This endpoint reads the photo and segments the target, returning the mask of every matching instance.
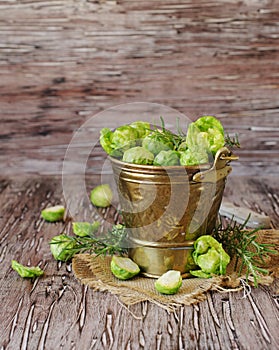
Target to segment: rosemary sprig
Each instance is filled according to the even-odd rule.
[[[103,236],[97,235],[93,232],[85,236],[75,236],[63,235],[60,241],[59,238],[50,244],[60,244],[63,248],[59,256],[68,256],[65,261],[72,257],[76,254],[83,253],[87,252],[91,254],[94,253],[97,255],[112,255],[117,254],[124,255],[127,251],[126,246],[127,248],[126,240],[127,232],[126,227],[120,224],[112,226],[112,229],[108,230],[107,234]]]
[[[184,141],[185,141],[185,135],[183,134],[181,129],[177,131],[178,133],[179,134],[175,134],[169,130],[165,128],[165,123],[163,118],[162,116],[160,117],[161,123],[161,131],[158,127],[154,126],[154,128],[152,132],[154,139],[163,142],[167,144],[169,143],[173,144],[174,148],[174,149],[178,149],[179,145]]]
[[[233,148],[240,148],[240,143],[238,137],[238,136],[236,133],[235,136],[230,136],[228,133],[225,137],[225,146],[227,146]]]
[[[253,277],[255,287],[257,287],[262,274],[268,274],[267,270],[261,266],[265,264],[266,258],[268,258],[269,254],[277,254],[273,244],[260,243],[258,242],[256,233],[261,229],[260,227],[252,230],[245,229],[246,226],[249,220],[250,214],[243,224],[237,224],[232,218],[225,229],[221,224],[214,229],[213,233],[213,237],[220,242],[225,250],[230,256],[231,258],[235,258],[234,270],[238,272],[239,276],[245,269],[246,279],[247,282],[250,275]]]

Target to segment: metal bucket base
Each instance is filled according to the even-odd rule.
[[[140,274],[146,277],[151,278],[157,279],[162,275],[157,275],[143,272]],[[193,277],[190,273],[182,273],[181,275],[183,279],[184,279],[188,278]]]
[[[183,278],[188,278],[190,275],[189,271],[198,268],[194,263],[192,256],[193,246],[180,247],[170,248],[152,247],[144,246],[129,248],[129,256],[140,268],[143,275],[147,277],[156,278],[160,277],[161,275],[170,270],[176,270],[181,272]]]

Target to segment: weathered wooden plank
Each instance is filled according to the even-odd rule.
[[[82,2],[58,0],[54,1],[2,1],[0,5],[0,117],[1,123],[0,138],[1,160],[4,174],[21,172],[60,173],[62,155],[60,146],[66,147],[76,129],[97,112],[122,102],[143,101],[161,103],[177,109],[191,118],[195,118],[202,114],[216,114],[234,132],[239,132],[245,149],[247,148],[241,173],[249,172],[250,164],[255,168],[254,174],[259,171],[269,174],[278,172],[278,129],[266,130],[267,126],[278,127],[278,74],[279,70],[278,39],[278,1],[223,2],[218,0],[196,1],[156,1],[152,2],[120,1],[92,1]],[[57,151],[45,158],[45,149],[50,145],[57,146]],[[250,150],[255,152],[250,162]],[[246,125],[258,128],[246,129]],[[257,153],[262,149],[266,154]]]

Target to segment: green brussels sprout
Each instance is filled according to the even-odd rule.
[[[43,275],[44,271],[39,268],[41,267],[28,267],[23,265],[19,263],[15,260],[12,260],[11,267],[12,265],[13,270],[15,270],[21,277],[25,278],[29,278],[38,277],[42,275]]]
[[[184,166],[191,166],[200,164],[204,164],[209,162],[208,154],[202,149],[198,149],[194,148],[196,149],[188,149],[183,152],[180,152],[180,164]]]
[[[221,244],[215,239],[212,236],[207,235],[199,237],[195,242],[194,245],[194,250],[192,254],[193,258],[195,262],[200,268],[200,270],[194,270],[189,272],[194,276],[208,278],[214,275],[222,275],[226,274],[226,268],[230,261],[230,256],[226,253]]]
[[[177,149],[178,152],[183,152],[187,150],[188,148],[186,141],[184,141],[180,143]]]
[[[131,122],[130,126],[136,129],[137,133],[137,135],[138,139],[142,139],[146,136],[151,132],[150,125],[150,123],[141,121],[137,121],[132,123]]]
[[[145,137],[142,142],[142,146],[155,155],[164,150],[164,151],[173,149],[174,145],[173,143],[166,132],[164,133],[157,130],[155,130]]]
[[[117,256],[113,256],[111,262],[111,271],[115,277],[122,280],[126,280],[131,278],[135,276],[140,273],[140,269],[138,265],[133,261],[129,258]]]
[[[72,258],[75,253],[74,250],[75,246],[75,242],[68,236],[64,234],[62,234],[53,237],[50,242],[50,249],[53,256],[56,260],[62,261],[66,261]]]
[[[153,165],[167,166],[170,166],[179,165],[180,163],[179,153],[177,151],[171,150],[167,150],[169,151],[162,151],[158,153],[154,159]]]
[[[72,225],[73,230],[74,234],[80,237],[84,237],[89,236],[97,232],[100,226],[100,222],[98,221],[96,221],[92,223],[86,222],[73,222]]]
[[[118,150],[122,152],[122,153],[126,150],[136,145],[136,141],[138,137],[138,134],[136,128],[134,128],[128,125],[124,125],[115,129],[112,136],[112,140],[114,147],[115,150]]]
[[[223,147],[225,143],[224,132],[223,126],[219,120],[212,116],[203,116],[198,119],[194,122],[189,125],[186,137],[186,141],[188,148],[197,148],[202,149],[207,152],[212,153],[213,157],[219,149]]]
[[[112,146],[112,138],[113,132],[108,128],[102,128],[100,132],[100,143],[102,147],[107,154],[112,155],[112,154],[114,150]]]
[[[59,205],[43,209],[41,212],[41,217],[45,220],[49,222],[54,222],[63,220],[65,212],[65,210],[64,206],[60,205]]]
[[[136,146],[127,150],[124,152],[122,160],[125,162],[139,164],[153,164],[154,157],[153,153],[152,153],[146,149],[140,146]]]
[[[113,131],[107,128],[103,128],[100,132],[100,143],[106,153],[114,157],[121,157],[124,151],[130,148],[135,146],[138,138],[138,134],[137,129],[128,125],[124,125],[117,128]]]
[[[177,293],[180,288],[182,284],[182,277],[180,272],[175,270],[169,270],[161,276],[155,281],[155,289],[159,292],[163,294],[168,294],[168,295]]]
[[[110,206],[112,201],[113,195],[113,193],[109,184],[103,184],[98,186],[97,186],[91,191],[90,195],[90,199],[93,205],[97,206],[98,207],[102,207],[104,208]]]

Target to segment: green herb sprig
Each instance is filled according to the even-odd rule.
[[[236,133],[235,136],[230,136],[228,133],[225,137],[225,146],[227,146],[231,148],[239,148],[241,147],[240,144],[238,137],[238,136]]]
[[[239,276],[246,269],[246,282],[252,275],[255,287],[257,287],[261,276],[268,274],[268,271],[262,267],[270,254],[277,254],[273,244],[260,243],[258,242],[256,233],[261,229],[260,227],[252,230],[245,229],[250,218],[250,214],[243,224],[237,224],[232,218],[226,228],[223,228],[221,223],[213,232],[213,237],[222,244],[225,250],[230,256],[231,258],[235,258],[234,270],[238,272]]]
[[[118,254],[123,255],[127,253],[126,245],[127,230],[124,226],[120,224],[116,224],[109,230],[106,235],[98,235],[94,232],[89,233],[85,236],[75,236],[63,235],[63,237],[60,241],[59,239],[53,240],[49,243],[51,244],[63,246],[62,251],[60,252],[57,260],[66,261],[68,260],[76,254],[83,253],[87,252],[91,254],[93,253],[97,255],[111,255]],[[65,259],[61,258],[61,256],[65,256]],[[60,237],[59,235],[54,238]]]
[[[184,141],[186,136],[183,133],[178,123],[177,126],[177,134],[175,134],[169,130],[165,128],[165,123],[163,118],[162,116],[160,117],[161,123],[161,131],[158,127],[154,126],[154,128],[152,131],[154,138],[158,140],[159,141],[163,141],[167,144],[169,142],[174,145],[174,149],[178,149],[179,145]]]

